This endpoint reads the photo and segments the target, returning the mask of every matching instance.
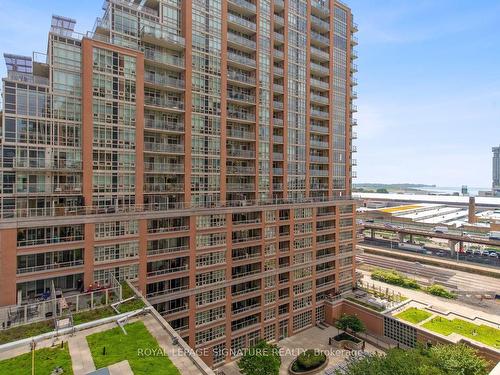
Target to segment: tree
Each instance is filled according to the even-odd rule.
[[[342,375],[486,375],[488,363],[481,358],[476,356],[476,352],[471,348],[463,344],[452,344],[448,345],[440,344],[428,350],[421,347],[414,349],[405,350],[395,348],[388,351],[386,355],[376,354],[360,359],[352,356],[347,365],[347,371]]]
[[[344,314],[337,320],[336,325],[337,328],[345,331],[350,330],[354,332],[363,332],[365,331],[365,327],[363,323],[357,316]]]
[[[264,341],[261,341],[254,346],[250,348],[245,353],[238,363],[241,373],[245,375],[278,375],[281,363],[281,360],[278,349],[276,345],[269,344]]]
[[[378,188],[377,190],[376,188],[376,193],[380,193],[387,194],[389,193],[387,189],[383,188]]]
[[[462,343],[461,344],[451,345],[442,345],[442,344],[434,346],[429,350],[431,358],[435,359],[438,366],[449,374],[466,375],[482,375],[488,373],[487,368],[488,362],[482,358],[477,356],[476,351],[470,347]]]

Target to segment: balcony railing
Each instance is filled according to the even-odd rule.
[[[168,183],[145,183],[144,186],[144,192],[147,193],[173,192],[183,192],[184,190],[184,184],[182,183],[172,183],[166,182]]]
[[[65,183],[61,184],[47,183],[15,183],[13,192],[16,194],[32,194],[45,193],[53,194],[64,193],[72,193],[76,194],[81,193],[81,183]],[[4,194],[6,189],[4,185]]]
[[[167,30],[162,28],[149,26],[150,25],[144,25],[141,31],[141,36],[148,36],[157,39],[165,41],[171,44],[177,45],[183,47],[185,46],[185,40],[182,36],[174,34]]]
[[[229,60],[246,65],[253,67],[256,67],[256,63],[255,59],[252,59],[248,57],[229,51],[227,54]]]
[[[329,14],[329,1],[327,0],[311,0],[311,5],[320,11],[324,14]]]
[[[230,191],[251,191],[255,190],[255,184],[251,183],[227,183],[226,186],[227,190]]]
[[[311,78],[310,82],[312,86],[321,88],[326,90],[329,88],[329,84],[330,83],[326,82],[313,78]]]
[[[329,147],[329,143],[327,141],[311,140],[310,141],[310,145],[311,147],[320,148],[327,148]]]
[[[256,25],[255,23],[240,17],[234,14],[228,12],[227,17],[228,22],[236,24],[240,26],[242,26],[253,31],[256,31]]]
[[[164,53],[157,51],[146,49],[144,52],[145,59],[154,61],[162,64],[174,66],[181,68],[184,68],[184,59],[180,57],[174,56]]]
[[[145,171],[148,172],[169,173],[184,173],[184,165],[180,164],[161,163],[157,162],[158,163],[150,162],[146,162],[145,165]]]
[[[329,172],[328,170],[323,170],[311,169],[310,172],[311,176],[315,176],[326,177],[328,176]]]
[[[319,72],[317,73],[328,75],[330,71],[328,70],[330,69],[319,64],[312,62],[311,62],[310,66],[312,71]]]
[[[227,93],[227,97],[230,99],[251,103],[255,103],[255,96],[246,93],[233,90],[228,90]]]
[[[327,126],[311,125],[311,131],[324,134],[328,134],[329,132],[329,128]]]
[[[273,108],[279,110],[283,110],[284,108],[284,103],[280,101],[273,101]]]
[[[144,100],[145,105],[150,105],[165,108],[177,110],[183,110],[184,106],[183,102],[179,100],[172,100],[162,97],[154,97],[146,96]]]
[[[284,160],[284,156],[283,153],[281,153],[273,152],[273,160],[280,161]]]
[[[273,142],[276,143],[283,143],[284,141],[284,137],[280,135],[273,135]]]
[[[273,33],[274,39],[279,41],[284,42],[284,36],[283,34],[278,32],[275,32]]]
[[[184,124],[180,122],[169,121],[167,120],[154,119],[146,118],[145,121],[145,128],[162,130],[180,132],[184,132]]]
[[[274,49],[274,54],[273,54],[275,58],[284,59],[284,52],[280,50]]]
[[[62,170],[66,169],[75,170],[79,170],[83,167],[81,161],[65,160],[52,160],[44,158],[36,158],[18,157],[13,158],[13,169],[45,169]]]
[[[314,31],[311,31],[311,38],[325,45],[329,45],[330,43],[330,42],[329,38],[322,35]],[[322,20],[321,22],[323,22]]]
[[[255,156],[255,152],[252,150],[246,150],[230,148],[230,149],[227,150],[228,156],[235,157],[250,158],[254,158]]]
[[[326,31],[330,29],[330,24],[316,16],[312,15],[311,17],[311,21],[312,25],[317,27],[321,29]]]
[[[237,6],[245,9],[254,13],[256,12],[256,8],[255,4],[252,3],[245,0],[228,0],[229,3],[231,4],[231,3]]]
[[[311,52],[312,56],[325,60],[328,60],[330,57],[328,53],[318,48],[311,46]]]
[[[228,71],[228,79],[253,85],[256,83],[255,78],[249,75],[245,75],[235,71],[229,70]]]
[[[187,264],[179,267],[167,268],[154,271],[147,272],[147,277],[153,277],[168,274],[179,272],[187,271],[189,269],[189,265]]]
[[[254,132],[250,132],[238,129],[230,128],[228,128],[228,131],[227,136],[230,137],[238,138],[242,139],[255,140],[255,134]]]
[[[273,174],[276,175],[283,175],[283,168],[273,168]]]
[[[73,267],[78,267],[83,265],[84,263],[83,259],[77,260],[67,262],[47,264],[38,266],[34,266],[21,268],[17,268],[16,273],[19,274],[23,274],[30,273],[47,271],[52,270],[63,269]]]
[[[255,50],[256,48],[256,42],[247,38],[245,38],[237,34],[235,34],[230,32],[226,35],[228,36],[228,40],[237,44],[242,45],[248,48]]]
[[[147,256],[153,256],[166,254],[184,251],[190,250],[188,245],[181,245],[179,246],[167,247],[159,249],[151,249],[153,250],[148,249],[147,252]]]
[[[281,76],[285,75],[284,74],[284,69],[280,67],[274,66],[273,69],[274,75]]]
[[[328,163],[329,161],[329,160],[328,156],[322,156],[310,155],[310,161],[314,163]]]
[[[284,18],[279,15],[275,14],[274,15],[274,22],[278,24],[279,25],[283,26],[285,22]]]
[[[227,116],[228,118],[237,119],[248,121],[255,121],[255,116],[253,113],[249,113],[245,112],[232,110],[228,109],[227,114]]]
[[[319,95],[311,93],[311,101],[313,101],[324,104],[328,104],[329,102],[329,98],[324,96]]]
[[[255,174],[255,168],[251,166],[240,166],[230,165],[228,166],[227,167],[227,173],[230,174],[245,174],[243,175],[250,174]]]
[[[182,144],[172,144],[164,143],[148,142],[144,142],[144,147],[146,151],[160,152],[171,153],[183,153],[184,151],[184,145]]]
[[[145,82],[156,84],[156,85],[169,86],[183,89],[185,85],[185,83],[183,79],[175,78],[156,74],[146,73],[144,77]]]
[[[329,112],[325,111],[323,111],[315,109],[311,109],[310,115],[315,116],[327,119],[329,116]]]

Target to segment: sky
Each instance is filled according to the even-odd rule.
[[[460,186],[489,187],[491,183],[491,147],[500,145],[500,0],[344,0],[352,9],[359,31],[357,87],[358,125],[356,143],[358,151],[354,156],[358,161],[356,182],[405,183],[435,184],[439,186]],[[76,30],[82,32],[92,29],[96,17],[101,15],[102,0],[22,0],[0,0],[0,53],[6,52],[28,55],[35,51],[45,52],[51,15],[56,14],[77,19]],[[5,76],[5,66],[1,63],[0,74]]]

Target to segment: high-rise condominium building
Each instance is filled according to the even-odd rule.
[[[493,147],[492,150],[493,154],[492,165],[492,190],[493,196],[500,196],[500,146],[498,147]]]
[[[324,300],[354,286],[355,205],[351,198],[353,140],[355,85],[355,26],[349,7],[337,0],[107,0],[93,31],[83,35],[75,33],[75,20],[53,16],[46,53],[34,53],[33,57],[5,55],[9,75],[3,81],[3,113],[1,135],[0,255],[0,305],[17,304],[35,298],[51,286],[67,294],[96,282],[105,285],[110,277],[132,280],[147,298],[192,347],[239,350],[262,338],[273,340],[289,336],[324,319]],[[228,360],[220,349],[204,357],[214,367]]]

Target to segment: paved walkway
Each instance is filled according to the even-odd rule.
[[[91,354],[87,341],[85,336],[81,335],[76,335],[73,337],[69,338],[68,343],[72,364],[74,375],[85,375],[88,373],[96,370]]]
[[[126,361],[119,362],[112,365],[108,367],[110,374],[111,375],[134,375],[127,359]]]
[[[182,374],[198,374],[199,372],[198,368],[193,363],[189,357],[183,353],[179,346],[175,345],[172,341],[172,338],[156,319],[152,315],[148,315],[142,320],[148,330],[154,337],[157,341],[159,345],[179,371]]]
[[[283,339],[277,343],[282,350],[280,375],[288,375],[288,368],[297,355],[308,349],[318,349],[323,351],[327,354],[329,362],[325,369],[316,374],[324,374],[326,370],[346,360],[349,352],[345,350],[339,350],[328,344],[329,338],[338,334],[338,330],[332,326],[328,326],[327,328],[321,329],[317,327],[313,327],[301,332],[296,335]],[[219,368],[227,375],[240,375],[241,373],[238,368],[236,360]],[[371,352],[383,352],[367,342],[364,351]]]

